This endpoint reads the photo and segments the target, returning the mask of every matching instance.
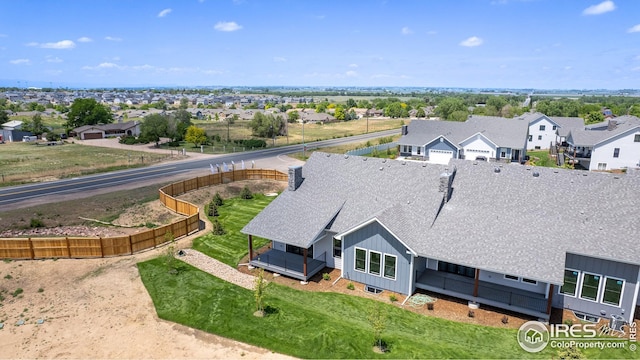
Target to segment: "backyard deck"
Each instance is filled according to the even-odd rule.
[[[326,266],[326,262],[316,259],[307,258],[307,272],[305,276],[304,271],[304,256],[272,249],[256,256],[250,260],[250,265],[283,275],[304,281],[306,281],[314,275],[321,271]]]

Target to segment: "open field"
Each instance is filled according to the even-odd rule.
[[[355,143],[334,146],[314,148],[309,150],[304,154],[301,152],[295,152],[288,155],[292,157],[303,161],[307,160],[312,153],[316,151],[319,151],[328,153],[345,154],[347,151],[354,150],[376,145],[380,145],[378,139],[373,141],[366,141]],[[388,157],[386,151],[381,152],[378,157],[384,157],[395,158],[397,151],[392,149]],[[398,141],[402,135],[397,135],[392,137],[394,141]]]
[[[345,122],[337,122],[322,124],[310,124],[308,123],[304,125],[304,136],[305,142],[330,139],[398,128],[409,121],[405,119],[362,119]],[[279,146],[289,144],[302,143],[302,131],[303,125],[298,123],[289,123],[288,128],[289,136],[277,136],[274,145]],[[219,135],[222,140],[226,142],[227,136],[227,123],[223,121],[218,122],[202,121],[194,121],[194,124],[199,127],[204,128],[209,136]],[[239,120],[229,126],[229,132],[231,140],[248,139],[254,138],[249,127],[250,120]],[[264,138],[268,146],[273,146],[273,139],[268,138]]]
[[[6,186],[24,183],[48,181],[58,179],[143,166],[170,159],[171,155],[92,146],[66,142],[62,145],[49,146],[32,143],[14,142],[0,145],[0,186]]]

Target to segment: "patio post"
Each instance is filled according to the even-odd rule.
[[[252,235],[248,235],[248,240],[249,256],[249,260],[250,262],[253,258],[252,240]]]
[[[306,248],[304,249],[303,250],[303,274],[305,277],[306,279],[307,275],[307,261],[308,249]]]
[[[552,304],[553,293],[554,289],[554,285],[552,284],[550,284],[549,289],[547,305],[546,313],[549,314],[551,314]]]
[[[476,297],[478,296],[479,278],[480,270],[476,268],[475,271],[474,287],[473,292],[473,296]]]

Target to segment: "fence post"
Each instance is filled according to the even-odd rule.
[[[68,237],[65,237],[66,244],[67,250],[67,254],[68,258],[71,258],[70,246]]]
[[[30,238],[28,238],[28,242],[30,251],[31,259],[35,259],[35,254],[33,246],[32,239]]]
[[[99,237],[101,249],[101,257],[104,258],[104,247],[103,238],[101,237]]]
[[[133,249],[132,238],[130,234],[128,237],[129,238],[130,254],[133,255]]]

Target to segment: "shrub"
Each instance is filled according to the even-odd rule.
[[[216,192],[212,201],[216,206],[222,206],[224,202],[219,192]]]
[[[12,279],[13,278],[12,275],[8,274],[3,277],[8,280]]]
[[[329,281],[331,278],[329,274],[327,273],[323,273],[322,276],[323,279],[327,281]]]
[[[475,317],[475,313],[474,310],[469,310],[468,315],[468,317],[473,318]]]
[[[396,302],[398,301],[397,297],[393,294],[392,293],[389,297],[390,302]]]
[[[217,207],[214,203],[210,203],[209,205],[208,212],[208,216],[212,216],[216,217],[219,216],[218,208]]]
[[[571,326],[573,325],[573,320],[569,319],[565,319],[563,323],[566,325]]]
[[[23,289],[21,288],[19,288],[15,290],[12,294],[13,297],[17,297],[19,295],[23,293]]]
[[[505,314],[505,316],[503,316],[501,321],[502,321],[503,324],[508,324],[508,318]]]
[[[249,148],[263,148],[267,146],[267,144],[265,140],[255,139],[251,139],[247,140],[235,140],[233,141],[235,144]]]
[[[213,225],[212,232],[215,235],[224,235],[226,232],[222,226],[222,224],[217,220],[219,219],[214,219],[213,223],[211,224]]]
[[[240,197],[243,199],[252,199],[253,197],[253,195],[249,188],[245,185],[240,194]]]
[[[356,289],[355,288],[354,284],[351,282],[349,282],[347,286],[347,289],[352,290]]]
[[[45,226],[42,220],[36,218],[32,218],[30,221],[30,227],[33,228],[38,228],[45,227]]]

